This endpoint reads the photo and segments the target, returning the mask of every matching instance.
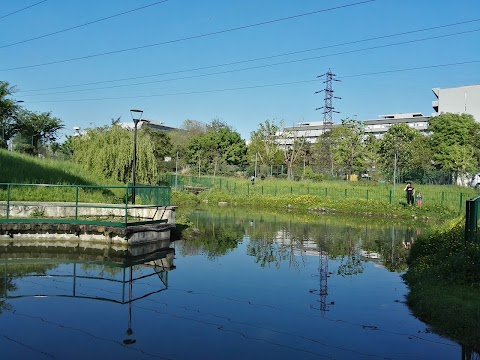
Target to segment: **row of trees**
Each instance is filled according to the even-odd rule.
[[[403,123],[392,125],[383,137],[378,139],[366,131],[364,123],[356,120],[344,119],[341,126],[332,127],[323,133],[314,144],[306,141],[305,137],[296,136],[296,132],[283,130],[283,124],[278,125],[268,120],[259,125],[258,129],[252,133],[249,151],[251,162],[253,154],[257,154],[262,164],[269,166],[279,164],[286,164],[288,168],[288,178],[293,177],[293,165],[303,163],[303,176],[331,176],[361,174],[374,174],[378,177],[392,181],[395,172],[403,178],[419,181],[448,182],[454,177],[464,180],[466,174],[476,171],[479,163],[480,151],[477,146],[480,134],[480,126],[471,115],[447,113],[430,118],[427,137],[418,130]]]
[[[8,142],[13,140],[14,150],[34,155],[39,154],[39,149],[48,145],[54,144],[57,139],[59,130],[63,128],[61,120],[55,117],[49,112],[38,113],[30,111],[21,106],[22,101],[17,101],[11,97],[16,90],[8,82],[0,81],[0,148],[7,148]],[[57,147],[53,145],[53,148]]]
[[[398,178],[427,182],[450,182],[454,176],[464,180],[465,175],[476,171],[480,157],[480,152],[475,145],[480,135],[480,126],[471,115],[444,114],[430,119],[427,136],[406,124],[394,124],[380,140],[366,131],[363,122],[349,119],[342,120],[342,125],[333,127],[320,136],[315,143],[307,142],[306,137],[285,129],[282,122],[267,120],[251,133],[251,140],[248,146],[238,133],[225,123],[217,118],[206,124],[186,119],[180,130],[170,133],[157,132],[145,127],[139,131],[138,174],[140,181],[154,182],[158,173],[174,169],[173,165],[177,163],[181,172],[202,175],[234,175],[239,172],[245,175],[253,175],[255,166],[260,170],[257,174],[267,176],[272,173],[272,167],[285,166],[288,179],[297,176],[315,178],[359,174],[374,174],[377,178],[392,181],[395,171]],[[121,127],[117,121],[110,126],[88,130],[85,136],[70,139],[68,146],[75,160],[107,176],[112,176],[126,183],[131,177],[133,138],[131,131]],[[164,158],[171,158],[171,162],[165,162]]]
[[[274,167],[284,167],[288,178],[301,177],[320,178],[359,174],[367,174],[391,181],[396,171],[397,179],[430,182],[448,182],[454,177],[464,179],[465,175],[476,171],[479,164],[480,152],[477,146],[480,135],[480,126],[471,115],[446,114],[430,118],[427,136],[406,124],[392,125],[381,140],[367,132],[362,122],[350,119],[343,119],[341,126],[333,126],[322,134],[315,143],[308,142],[305,136],[300,136],[298,132],[286,130],[282,121],[266,120],[253,131],[248,145],[232,127],[217,118],[206,124],[193,120],[185,120],[180,130],[167,134],[143,126],[139,132],[138,151],[138,181],[151,183],[158,181],[158,174],[166,170],[173,170],[173,164],[177,163],[180,171],[191,174],[234,175],[239,172],[244,175],[272,175]],[[63,126],[61,121],[48,113],[37,113],[26,110],[11,97],[15,90],[7,82],[0,82],[0,147],[7,147],[7,142],[13,139],[14,150],[36,155],[41,147],[49,144],[53,154],[59,149],[74,160],[99,173],[127,182],[131,179],[133,143],[132,131],[122,127],[117,118],[111,125],[100,128],[88,129],[84,136],[68,138],[61,146],[56,143],[57,133]],[[177,161],[165,162],[166,157]]]

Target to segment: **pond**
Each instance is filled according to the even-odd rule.
[[[4,359],[331,359],[468,359],[475,356],[454,342],[431,332],[427,325],[412,316],[404,301],[407,289],[401,277],[409,247],[418,235],[428,230],[428,225],[420,223],[321,216],[295,217],[290,214],[258,214],[241,211],[224,210],[214,212],[196,211],[187,215],[193,226],[183,231],[183,238],[172,243],[169,249],[135,249],[125,252],[102,246],[92,249],[79,246],[22,247],[13,243],[0,247],[0,357]]]

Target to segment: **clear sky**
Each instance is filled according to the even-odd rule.
[[[111,119],[120,117],[123,122],[131,121],[129,109],[143,109],[145,118],[163,122],[168,126],[179,127],[186,118],[206,123],[219,117],[239,132],[246,139],[266,119],[284,120],[288,126],[301,121],[323,121],[323,113],[314,109],[323,106],[323,94],[313,94],[325,86],[317,77],[330,69],[343,81],[334,84],[335,95],[342,97],[333,104],[340,113],[333,117],[337,123],[343,118],[374,119],[379,115],[400,112],[420,112],[431,115],[432,88],[480,84],[480,0],[330,0],[170,0],[162,2],[154,0],[0,0],[0,79],[18,87],[15,99],[23,100],[26,108],[36,111],[50,111],[65,123],[64,134],[70,134],[75,125],[83,128],[111,124]],[[361,76],[351,76],[426,66],[422,69]],[[470,62],[462,65],[439,67],[431,66]]]

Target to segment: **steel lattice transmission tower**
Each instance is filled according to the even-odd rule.
[[[325,77],[325,81],[323,81],[326,87],[322,90],[315,92],[315,94],[323,92],[325,93],[324,102],[324,106],[316,109],[317,110],[323,109],[323,123],[325,127],[333,124],[333,113],[338,113],[333,105],[333,99],[341,99],[341,98],[333,95],[334,91],[331,84],[335,81],[339,82],[341,81],[335,78],[337,75],[331,72],[330,68],[327,73],[316,77],[316,78]]]

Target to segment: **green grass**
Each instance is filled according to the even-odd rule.
[[[455,217],[459,215],[459,210],[454,208],[429,205],[422,206],[421,208],[416,207],[406,206],[401,203],[390,204],[384,201],[372,199],[356,198],[339,198],[327,197],[313,194],[307,195],[273,195],[253,193],[247,196],[216,188],[195,195],[177,191],[172,192],[172,204],[178,205],[195,206],[202,204],[211,204],[216,205],[220,202],[226,202],[231,206],[241,206],[245,208],[252,208],[265,210],[286,211],[299,211],[304,212],[309,211],[319,213],[337,213],[367,216],[396,217],[427,219],[431,218],[442,219]]]
[[[472,243],[465,244],[463,220],[445,229],[434,232],[429,235],[420,238],[413,244],[409,258],[409,269],[404,277],[411,290],[406,300],[416,316],[429,324],[434,331],[449,337],[477,351],[480,350],[480,238]]]
[[[74,202],[76,198],[76,187],[68,187],[60,185],[76,185],[101,186],[104,188],[96,188],[84,187],[79,189],[79,202],[96,202],[123,203],[125,196],[125,189],[107,188],[111,186],[125,186],[114,180],[105,178],[100,175],[89,172],[79,165],[72,162],[37,158],[0,149],[0,183],[35,184],[52,184],[60,186],[52,187],[13,185],[10,189],[10,201],[59,201]],[[0,201],[6,201],[7,186],[0,186]]]
[[[403,184],[397,184],[394,191],[392,184],[381,184],[371,181],[348,182],[344,181],[292,181],[268,178],[264,180],[258,179],[254,186],[249,180],[236,178],[186,177],[180,176],[179,181],[180,188],[187,186],[207,186],[217,190],[222,190],[225,195],[232,198],[253,197],[257,200],[261,197],[267,197],[271,202],[274,197],[284,198],[290,196],[304,196],[311,195],[322,201],[326,207],[331,202],[343,204],[342,207],[349,211],[349,203],[354,204],[356,199],[361,203],[366,199],[370,204],[382,204],[390,206],[383,206],[387,213],[393,211],[397,213],[397,209],[406,208],[406,198]],[[438,216],[443,217],[447,214],[451,217],[464,212],[466,200],[479,195],[477,190],[470,188],[451,185],[420,185],[414,184],[416,191],[421,191],[423,198],[422,208],[415,211],[426,216]],[[373,205],[374,209],[379,206]]]

